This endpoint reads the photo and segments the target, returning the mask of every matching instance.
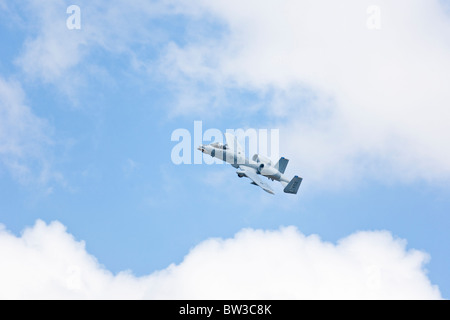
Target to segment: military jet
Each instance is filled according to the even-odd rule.
[[[283,157],[273,166],[271,160],[264,156],[257,154],[254,155],[251,160],[246,157],[244,152],[237,140],[235,136],[229,133],[225,133],[226,145],[216,142],[206,145],[201,145],[197,148],[202,152],[231,164],[235,168],[237,169],[236,173],[241,178],[246,177],[252,180],[252,184],[257,185],[270,194],[275,194],[270,186],[259,177],[263,176],[273,181],[278,181],[284,186],[284,193],[297,194],[299,188],[302,181],[301,177],[296,176],[289,180],[284,174],[289,160]]]

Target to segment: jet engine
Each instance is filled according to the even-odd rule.
[[[280,174],[277,169],[275,169],[272,165],[272,164],[271,160],[266,157],[256,154],[255,154],[252,159],[256,162],[258,163],[258,170],[257,168],[258,173],[267,177],[278,177],[281,175]]]
[[[257,154],[255,154],[252,158],[255,162],[267,165],[272,166],[272,163],[270,159],[264,156]]]

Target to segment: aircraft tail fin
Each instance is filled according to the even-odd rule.
[[[275,167],[277,170],[283,174],[284,174],[289,161],[289,160],[283,157],[282,156],[276,164]]]
[[[284,192],[287,193],[293,194],[297,194],[298,190],[303,179],[297,176],[295,176],[285,187],[285,183],[282,183],[284,187]]]

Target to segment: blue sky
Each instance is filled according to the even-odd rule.
[[[300,3],[298,17],[289,9],[297,5],[287,0],[279,7],[264,6],[253,13],[252,1],[240,6],[196,1],[188,5],[166,2],[81,1],[81,31],[65,28],[67,1],[49,1],[44,4],[30,0],[20,4],[0,0],[0,101],[3,105],[0,135],[0,223],[18,237],[24,228],[33,226],[37,220],[61,222],[75,238],[86,242],[86,251],[114,274],[127,269],[139,277],[181,262],[191,249],[209,238],[230,238],[243,229],[277,230],[281,227],[294,226],[305,235],[318,234],[323,241],[335,242],[358,231],[386,230],[407,242],[407,248],[427,252],[432,259],[425,266],[430,283],[438,286],[443,298],[450,297],[449,215],[449,189],[450,167],[448,118],[450,101],[445,85],[450,69],[449,18],[437,1],[411,1],[408,14],[398,6],[380,0],[382,30],[367,30],[365,5],[350,1],[332,15],[316,16],[320,10],[313,5],[307,15],[318,19],[306,19]],[[173,165],[171,133],[181,127],[193,132],[194,121],[203,120],[203,129],[259,128],[280,129],[280,153],[291,160],[287,173],[301,175],[305,178],[297,197],[279,192],[273,197],[236,176],[232,167],[221,165]],[[412,36],[397,44],[395,39],[411,32]],[[338,15],[349,16],[344,24]]]

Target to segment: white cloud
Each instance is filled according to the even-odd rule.
[[[172,67],[166,73],[173,79],[181,79],[182,83],[198,83],[200,89],[189,89],[196,94],[202,91],[204,83],[215,84],[217,88],[236,88],[258,93],[262,100],[268,100],[269,116],[279,117],[284,136],[290,136],[282,146],[294,159],[309,182],[337,185],[363,177],[405,181],[420,179],[431,181],[448,181],[450,177],[450,92],[446,86],[450,81],[450,19],[437,0],[375,1],[381,10],[381,31],[369,30],[366,25],[368,17],[366,10],[374,1],[349,0],[337,2],[332,0],[310,1],[287,0],[274,2],[242,1],[198,1],[180,4],[179,10],[197,19],[202,17],[211,22],[211,16],[225,25],[228,31],[220,37],[194,37],[184,45],[171,45],[163,62],[164,68]],[[216,90],[211,90],[211,98],[196,100],[198,104],[214,104],[217,94]],[[181,104],[190,110],[196,111],[200,107],[192,108],[193,103]],[[187,90],[181,90],[181,103],[186,97]],[[245,103],[235,103],[241,108],[246,108]]]
[[[50,5],[30,1],[30,11],[35,12],[39,18],[34,20],[39,22],[41,31],[36,38],[26,40],[24,54],[17,61],[24,71],[33,76],[40,76],[46,81],[53,81],[61,77],[65,71],[74,66],[79,62],[82,57],[82,53],[81,46],[86,42],[81,32],[71,31],[65,27],[65,21],[68,15],[65,15],[66,9],[65,5],[63,1],[52,1]]]
[[[26,229],[18,238],[0,227],[0,299],[16,299],[55,298],[59,299],[88,298],[209,299],[306,299],[313,298],[342,299],[441,299],[437,286],[431,285],[422,265],[429,260],[427,254],[414,250],[405,250],[406,241],[393,238],[389,232],[359,232],[341,240],[336,245],[322,241],[318,236],[305,236],[292,227],[276,231],[244,230],[231,239],[211,239],[203,242],[190,251],[182,263],[143,277],[136,277],[127,271],[114,275],[99,264],[95,258],[86,252],[84,242],[77,242],[58,221],[48,225],[39,220],[33,227]]]
[[[49,133],[51,129],[45,121],[35,115],[25,102],[25,95],[19,83],[12,81],[8,81],[0,77],[0,164],[4,167],[19,181],[23,183],[34,181],[44,184],[53,179],[61,180],[63,178],[59,174],[53,171],[48,157],[47,148],[52,142]]]
[[[303,175],[306,182],[320,186],[338,186],[363,178],[406,182],[420,180],[449,182],[450,178],[450,127],[447,123],[450,118],[450,92],[446,86],[450,81],[449,16],[437,0],[362,1],[356,0],[332,1],[281,0],[264,2],[231,0],[176,2],[118,1],[106,6],[102,1],[80,2],[82,21],[81,30],[69,30],[65,27],[66,3],[55,0],[45,2],[30,0],[25,3],[27,19],[35,29],[17,61],[25,73],[55,84],[71,95],[89,72],[98,72],[104,77],[105,73],[86,62],[89,55],[98,51],[128,55],[133,72],[147,70],[153,76],[163,73],[179,93],[179,99],[169,114],[191,114],[195,111],[205,117],[238,110],[248,117],[260,114],[254,121],[272,119],[273,127],[281,127],[283,136],[281,150],[292,159],[290,169]],[[188,17],[183,37],[165,45],[169,38],[168,22],[152,23],[152,18],[173,17],[177,15]],[[381,31],[367,29],[367,8],[374,3],[381,8]],[[157,55],[162,55],[158,65],[151,62],[153,54],[147,54],[154,43],[159,43]],[[257,99],[242,99],[242,91],[252,93]],[[221,30],[209,34],[207,30]]]
[[[70,15],[66,11],[71,3],[58,0],[50,0],[45,2],[34,0],[27,0],[18,10],[25,20],[30,31],[30,35],[25,42],[22,52],[16,61],[26,75],[57,86],[66,93],[75,98],[78,87],[83,86],[87,80],[86,73],[92,73],[96,76],[104,76],[104,70],[100,70],[102,63],[87,62],[91,53],[126,54],[130,56],[130,67],[135,59],[134,53],[130,47],[134,44],[143,45],[150,45],[160,36],[159,31],[147,26],[153,17],[164,14],[166,10],[165,4],[145,1],[116,1],[112,4],[101,1],[80,1],[76,3],[80,7],[81,29],[68,30],[66,22]]]

